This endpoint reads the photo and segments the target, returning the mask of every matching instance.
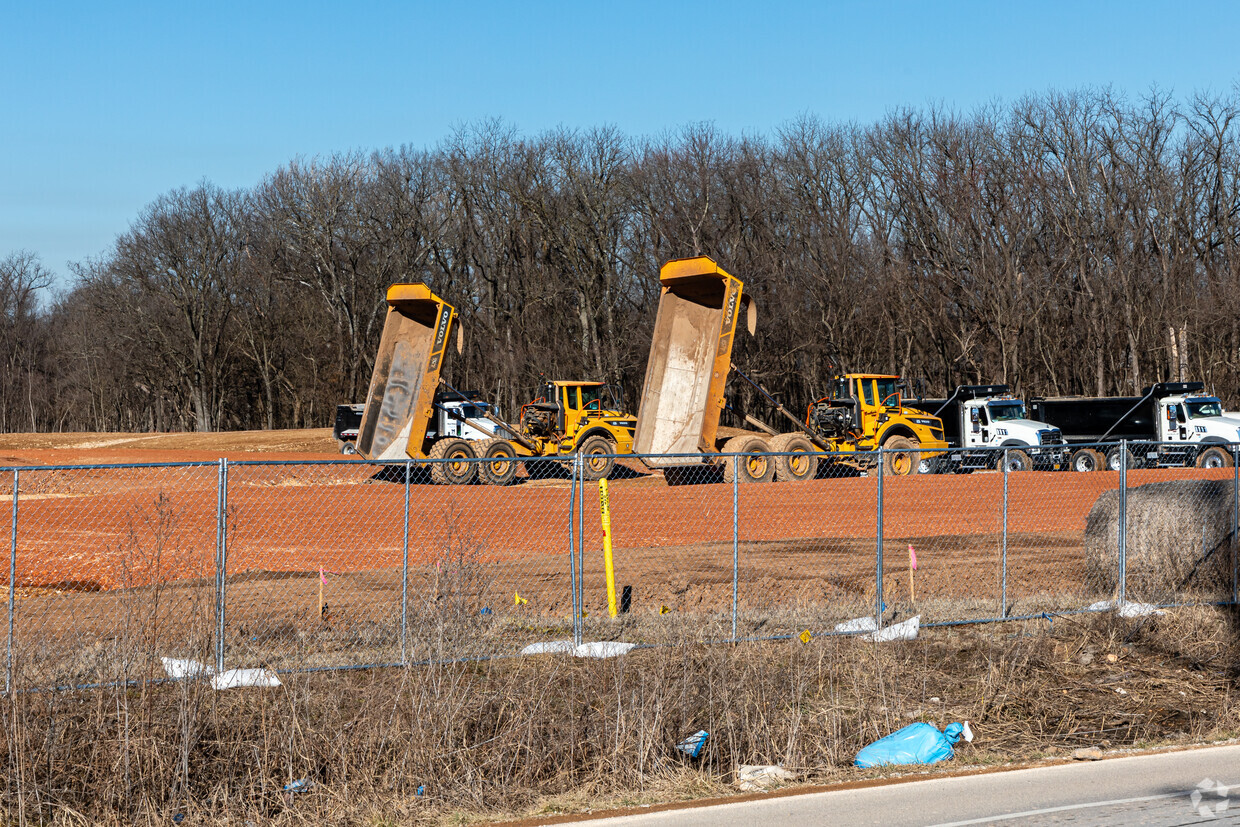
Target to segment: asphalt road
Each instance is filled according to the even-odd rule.
[[[942,827],[989,824],[1019,825],[1145,825],[1240,824],[1240,746],[1226,746],[1068,764],[952,778],[934,779],[861,789],[834,791],[585,821],[576,824],[603,827],[739,827],[743,825],[883,825],[887,827],[935,825]]]

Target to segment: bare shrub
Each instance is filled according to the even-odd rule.
[[[480,611],[491,603],[494,569],[486,560],[486,542],[477,538],[460,508],[450,502],[443,510],[444,539],[433,552],[430,562],[417,572],[411,571],[406,633],[410,642],[426,657],[436,658],[451,657],[473,652],[477,647],[471,646],[485,631],[489,618]]]

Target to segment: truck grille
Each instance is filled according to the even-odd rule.
[[[1039,430],[1039,443],[1043,445],[1058,445],[1063,444],[1062,434],[1060,430],[1056,429]]]

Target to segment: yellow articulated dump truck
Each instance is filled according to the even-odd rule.
[[[754,385],[797,430],[783,434],[750,416],[745,419],[763,432],[718,438],[719,420],[726,403],[724,393],[730,370],[736,370],[731,357],[739,312],[744,307],[751,335],[757,325],[753,305],[743,293],[743,283],[706,256],[669,261],[660,271],[661,294],[634,437],[634,451],[639,454],[679,454],[642,458],[649,467],[662,469],[673,483],[714,453],[746,455],[740,463],[722,462],[723,479],[730,481],[737,472],[743,482],[814,479],[823,453],[834,454],[831,460],[865,468],[874,461],[863,453],[883,448],[884,473],[898,475],[917,474],[923,451],[933,454],[947,450],[940,419],[903,405],[898,377],[873,374],[847,374],[835,378],[830,395],[812,404],[803,423],[761,386],[737,369],[737,374]]]
[[[457,391],[440,377],[457,312],[424,284],[393,284],[387,292],[388,309],[368,393],[356,431],[356,440],[348,446],[354,453],[368,460],[444,460],[428,464],[432,481],[441,484],[465,484],[475,481],[503,485],[514,482],[520,460],[563,460],[579,452],[584,454],[584,475],[593,480],[609,475],[614,465],[614,455],[630,452],[635,419],[622,411],[618,391],[601,382],[547,381],[539,398],[523,407],[520,424],[513,426],[500,418],[494,406],[482,401],[477,393]],[[458,326],[457,349],[461,345]]]
[[[734,338],[739,314],[745,309],[751,335],[756,319],[741,282],[705,256],[668,261],[660,270],[661,291],[634,436],[634,452],[643,455],[680,455],[676,456],[643,456],[642,461],[650,468],[661,468],[671,482],[702,465],[702,454],[753,452],[760,455],[770,449],[760,437],[736,437],[718,444],[719,419],[723,409]],[[744,479],[770,479],[764,468],[772,463],[769,457],[755,456],[740,470]],[[724,474],[730,479],[732,463],[724,463]]]
[[[760,385],[737,368],[737,374],[754,386],[780,414],[796,427],[798,431],[781,434],[750,417],[751,422],[771,435],[770,450],[789,454],[774,458],[776,479],[797,480],[812,479],[817,475],[820,451],[833,454],[831,462],[863,468],[871,467],[875,462],[869,453],[882,448],[883,473],[900,476],[919,473],[921,461],[947,451],[942,421],[936,416],[906,405],[902,393],[906,386],[897,375],[850,373],[838,375],[832,380],[830,393],[810,404],[804,421],[799,420]]]

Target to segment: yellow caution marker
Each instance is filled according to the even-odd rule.
[[[805,644],[807,644],[811,641],[813,636],[811,632],[807,628],[799,635],[799,639]]]
[[[528,603],[528,599],[521,597],[518,592],[514,592],[514,605],[519,606],[524,605]]]
[[[611,536],[611,526],[607,480],[603,478],[598,481],[599,487],[601,521],[603,533],[604,560],[609,616],[614,619],[617,615],[617,607]]]

